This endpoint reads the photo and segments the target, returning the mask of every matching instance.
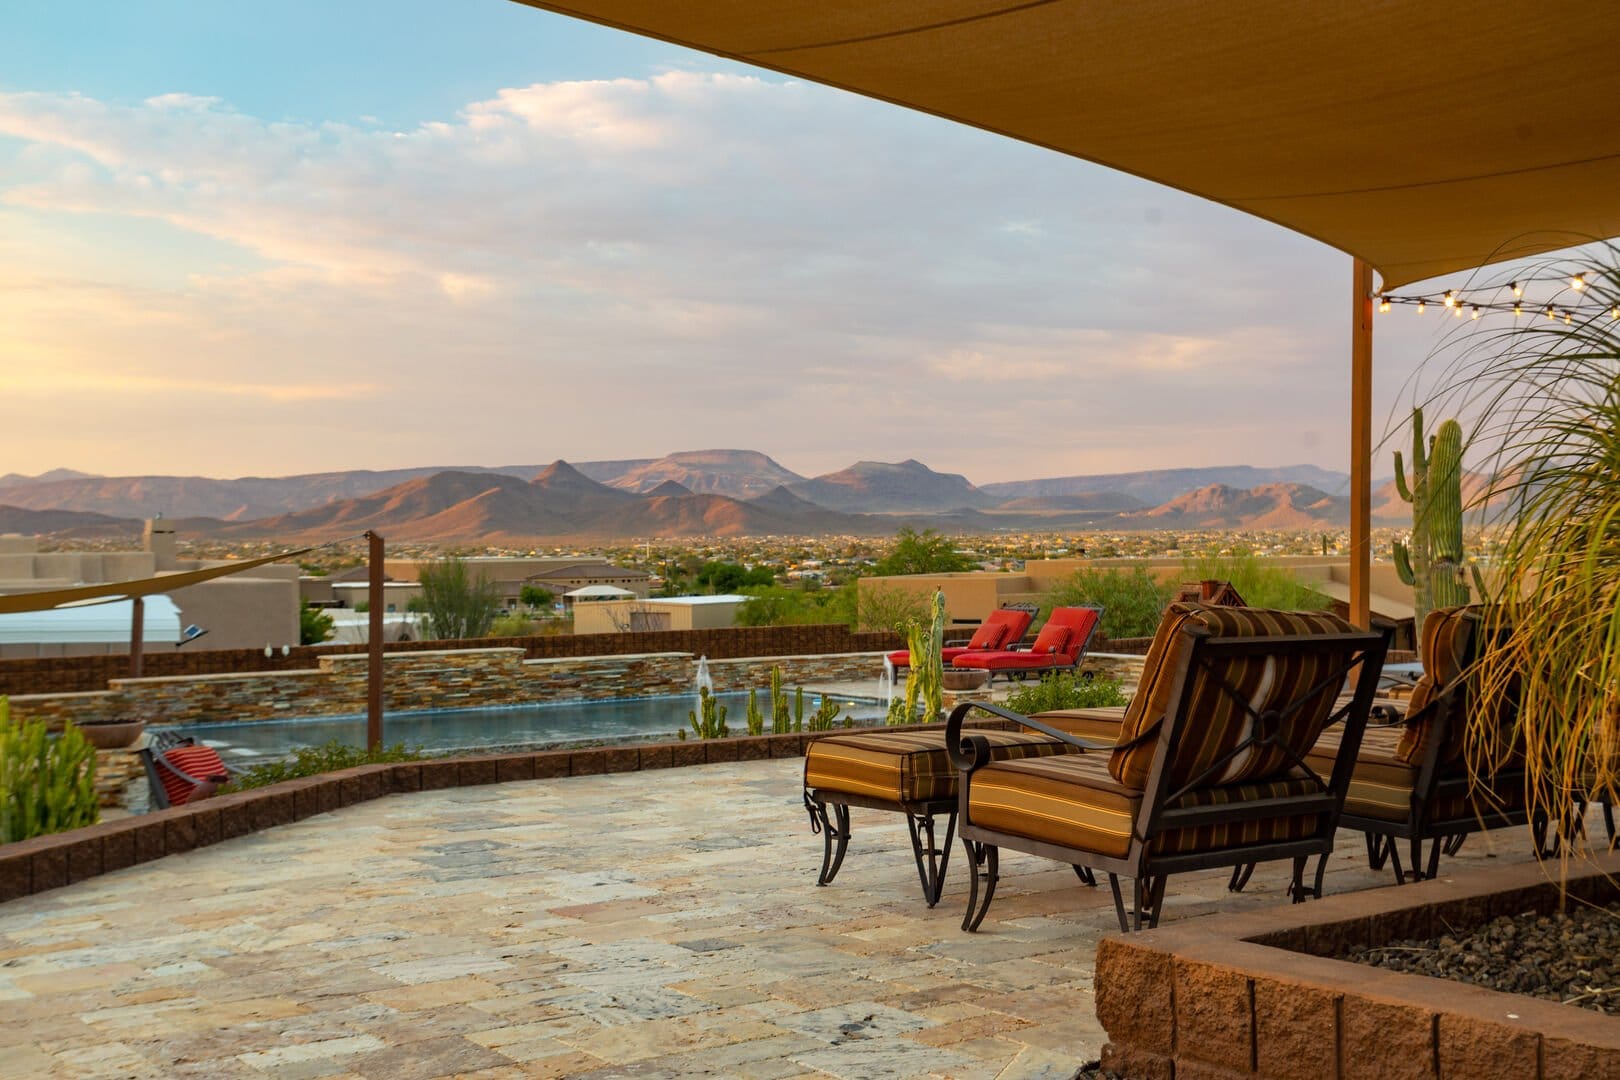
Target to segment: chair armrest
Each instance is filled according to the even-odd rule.
[[[953,764],[961,771],[971,773],[989,762],[989,744],[982,736],[962,735],[962,724],[968,713],[976,709],[1039,731],[1058,740],[1083,750],[1110,751],[1114,747],[1085,740],[1051,726],[1036,718],[1025,716],[991,703],[978,701],[967,701],[959,704],[953,709],[947,721],[946,745]]]
[[[222,762],[227,772],[223,774],[216,773],[200,777],[185,772],[174,765],[161,754],[154,754],[153,759],[160,768],[164,769],[190,783],[199,784],[206,782],[224,783],[230,780],[232,775],[239,774],[239,770],[234,770],[229,765]]]

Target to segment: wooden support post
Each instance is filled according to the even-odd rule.
[[[132,616],[130,646],[130,678],[138,678],[142,676],[144,639],[144,601],[142,597],[137,596],[132,599]]]
[[[1352,366],[1350,454],[1350,545],[1349,620],[1363,630],[1371,627],[1370,594],[1371,543],[1370,538],[1372,429],[1372,330],[1374,303],[1372,266],[1359,258],[1354,261],[1353,277]]]
[[[383,737],[383,650],[385,633],[384,538],[369,530],[365,535],[369,543],[369,620],[367,686],[367,747],[373,751],[381,748]]]

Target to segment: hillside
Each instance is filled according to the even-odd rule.
[[[803,481],[804,477],[787,469],[766,455],[755,451],[722,449],[680,452],[630,468],[610,480],[602,481],[614,487],[638,493],[649,493],[668,481],[676,483],[693,493],[723,495],[740,499],[748,499],[767,493],[780,485]]]
[[[1137,527],[1214,529],[1223,528],[1297,530],[1340,524],[1348,520],[1348,498],[1328,495],[1317,489],[1301,484],[1268,484],[1249,489],[1239,489],[1220,484],[1213,484],[1180,496],[1152,509],[1121,516],[1123,522],[1137,522]]]
[[[1331,494],[1342,494],[1348,490],[1349,475],[1308,465],[1265,468],[1242,465],[1231,465],[1061,477],[1032,480],[989,483],[980,487],[985,494],[1003,500],[1037,497],[1068,496],[1108,492],[1131,497],[1146,506],[1155,506],[1214,484],[1241,489],[1281,483],[1303,484]]]
[[[861,461],[846,469],[786,485],[792,494],[826,508],[852,512],[882,513],[947,511],[963,508],[981,508],[994,505],[997,500],[981,492],[960,475],[935,472],[916,460],[909,459],[899,463]]]

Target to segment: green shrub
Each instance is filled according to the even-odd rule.
[[[1081,569],[1054,587],[1046,596],[1043,605],[1043,615],[1049,615],[1052,608],[1067,606],[1102,606],[1104,610],[1100,630],[1108,638],[1127,638],[1151,636],[1157,628],[1165,608],[1174,597],[1174,588],[1161,583],[1142,565],[1133,568]]]
[[[299,614],[300,620],[300,645],[318,645],[331,637],[335,619],[324,610],[313,608],[307,599],[301,601]]]
[[[1026,716],[1041,712],[1061,709],[1096,708],[1126,705],[1129,700],[1117,679],[1101,676],[1083,678],[1064,673],[1055,673],[1042,678],[1038,683],[1027,683],[1016,688],[1009,695],[1006,702],[1007,708]]]
[[[522,614],[513,613],[499,616],[491,624],[488,636],[496,638],[513,638],[531,636],[535,631],[534,621]]]
[[[1252,607],[1288,610],[1324,610],[1332,604],[1331,598],[1300,584],[1289,570],[1250,554],[1223,556],[1213,555],[1185,560],[1182,573],[1186,581],[1221,580],[1230,582],[1247,605]]]
[[[420,747],[407,748],[403,743],[381,748],[374,752],[333,739],[319,746],[297,748],[290,759],[256,765],[235,778],[220,791],[238,791],[363,765],[421,760],[424,756]]]
[[[94,824],[99,820],[99,799],[94,786],[95,750],[77,729],[69,723],[59,737],[50,739],[44,721],[14,726],[10,721],[8,700],[0,697],[0,842],[13,842]]]

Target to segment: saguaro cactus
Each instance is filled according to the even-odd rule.
[[[1463,440],[1460,425],[1452,418],[1442,422],[1432,438],[1424,442],[1422,408],[1413,408],[1412,478],[1409,485],[1400,451],[1395,452],[1395,476],[1398,494],[1413,505],[1413,526],[1409,545],[1396,540],[1393,553],[1400,580],[1413,588],[1415,629],[1419,631],[1428,612],[1434,608],[1468,603],[1470,589],[1463,576],[1464,556],[1462,530],[1461,461]]]
[[[712,739],[725,738],[729,733],[726,723],[726,706],[720,705],[707,686],[699,690],[700,698],[699,710],[689,710],[689,723],[699,739]],[[684,739],[685,735],[683,730],[680,735]]]

